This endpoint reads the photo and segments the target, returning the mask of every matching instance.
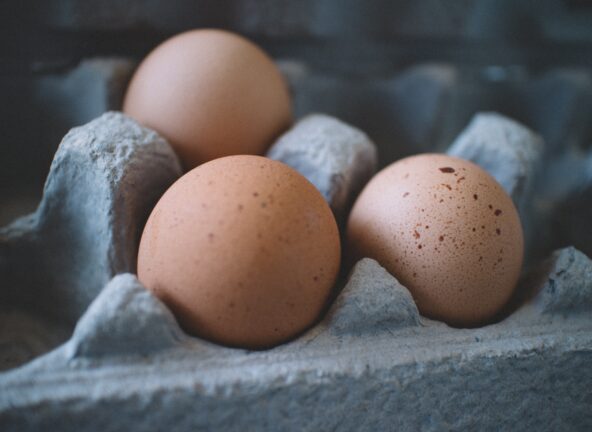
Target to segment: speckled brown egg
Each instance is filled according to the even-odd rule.
[[[130,83],[124,101],[123,111],[144,125],[156,130],[170,142],[187,170],[214,158],[236,154],[263,154],[275,138],[289,126],[292,120],[290,95],[284,79],[271,59],[256,45],[239,35],[226,31],[210,29],[200,29],[186,32],[170,38],[151,52],[139,66]]]
[[[523,260],[523,235],[519,217],[511,199],[493,177],[472,162],[439,154],[424,154],[403,159],[385,168],[372,179],[359,196],[352,210],[347,227],[348,248],[354,257],[373,257],[410,290],[422,315],[458,326],[473,326],[486,322],[508,301],[518,280]]]
[[[297,172],[283,163],[256,156],[229,156],[203,164],[181,177],[162,197],[152,212],[142,235],[138,259],[139,280],[171,309],[183,327],[190,333],[225,345],[252,348],[266,348],[288,340],[304,330],[314,322],[323,308],[337,276],[340,263],[340,240],[337,226],[330,208],[316,188]]]

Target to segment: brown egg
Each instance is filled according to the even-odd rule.
[[[204,162],[223,156],[237,154],[263,154],[275,138],[289,126],[292,120],[290,96],[285,82],[275,64],[261,49],[241,36],[221,30],[201,29],[180,34],[164,42],[148,55],[138,68],[129,85],[124,102],[123,111],[144,125],[154,129],[167,138],[180,157],[186,169],[190,169]]]
[[[518,214],[510,198],[498,183],[485,171],[473,163],[460,159],[438,154],[424,154],[403,159],[385,168],[370,181],[355,203],[348,222],[347,232],[348,248],[355,257],[373,257],[410,290],[422,314],[457,326],[474,326],[488,320],[507,302],[518,280],[523,258],[523,234]]]
[[[297,172],[283,163],[256,156],[229,156],[203,164],[183,176],[163,195],[150,216],[142,236],[138,260],[138,275],[142,283],[169,306],[187,332],[227,345],[250,348],[264,348],[286,341],[304,330],[314,322],[323,308],[337,276],[340,263],[340,241],[337,226],[331,210],[317,189]]]

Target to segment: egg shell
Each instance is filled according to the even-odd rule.
[[[292,120],[290,96],[284,79],[271,59],[257,46],[239,35],[221,30],[201,29],[186,32],[170,38],[151,52],[139,66],[130,83],[124,100],[123,111],[144,125],[154,129],[167,139],[180,157],[186,170],[218,157],[236,154],[263,154],[277,136],[290,126]]]
[[[142,235],[138,260],[138,273],[140,281],[169,307],[189,333],[226,345],[250,348],[266,348],[285,341],[300,333],[314,322],[323,308],[336,279],[340,264],[340,238],[336,223],[330,208],[316,188],[301,175],[283,163],[256,156],[229,156],[203,164],[183,176],[165,193],[152,212]]]
[[[422,315],[459,326],[473,326],[486,322],[507,302],[515,287],[521,271],[524,245],[522,229],[518,214],[511,199],[493,177],[472,162],[439,154],[424,154],[403,159],[383,169],[367,185],[358,198],[351,212],[347,228],[348,250],[354,258],[371,257],[378,261],[410,290]]]

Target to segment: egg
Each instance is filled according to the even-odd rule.
[[[123,111],[140,123],[157,131],[169,141],[179,156],[186,170],[218,157],[236,154],[263,154],[275,138],[291,124],[292,118],[290,97],[286,83],[272,60],[257,46],[241,36],[226,31],[210,29],[200,29],[182,33],[167,40],[151,52],[139,66],[131,80],[124,99]]]
[[[138,259],[138,276],[141,282],[171,309],[184,329],[190,333],[224,345],[255,349],[270,347],[290,339],[314,323],[324,306],[337,277],[340,264],[340,238],[336,222],[330,208],[316,188],[300,174],[283,163],[257,156],[242,155],[224,157],[201,165],[184,175],[166,191],[151,213],[141,238]]]
[[[367,185],[354,204],[347,225],[347,246],[353,258],[370,257],[375,259],[409,289],[422,315],[458,326],[477,326],[492,318],[509,299],[519,278],[523,259],[523,234],[519,216],[511,199],[493,177],[472,162],[439,154],[423,154],[400,160],[380,171]]]

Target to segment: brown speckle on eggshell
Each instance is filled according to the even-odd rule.
[[[510,198],[498,183],[485,171],[471,162],[439,154],[424,154],[403,159],[385,168],[373,178],[359,196],[352,210],[347,227],[348,251],[357,258],[368,256],[377,260],[410,290],[421,312],[426,316],[460,326],[475,326],[488,320],[507,302],[518,280],[523,260],[523,234],[518,214]],[[450,180],[456,177],[463,178],[461,182]]]
[[[340,239],[336,223],[330,208],[316,188],[301,175],[283,163],[256,156],[243,155],[220,158],[197,167],[179,179],[163,196],[154,209],[143,232],[138,259],[138,274],[141,282],[171,308],[181,324],[190,333],[226,345],[250,348],[266,348],[285,341],[301,332],[314,322],[323,308],[338,274],[340,262]]]

